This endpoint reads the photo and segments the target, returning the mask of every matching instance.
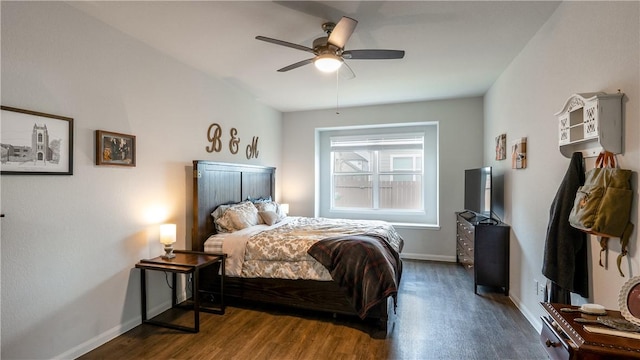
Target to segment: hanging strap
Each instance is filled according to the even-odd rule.
[[[621,253],[618,255],[617,260],[617,264],[619,272],[622,277],[625,277],[624,274],[621,269],[621,262],[623,257],[628,254],[627,247],[628,243],[632,232],[634,227],[633,223],[629,222],[626,227],[624,232],[620,239],[621,243]]]
[[[614,168],[616,167],[616,163],[615,156],[612,152],[606,151],[602,151],[598,156],[595,163],[595,167],[597,168],[601,168],[606,167]]]
[[[608,243],[609,237],[601,237],[600,240],[600,247],[601,245],[600,254],[599,265],[604,268],[606,269],[608,267],[604,265],[602,261],[602,254],[608,250]]]
[[[620,276],[625,277],[625,276],[621,269],[621,264],[622,258],[628,254],[627,248],[629,240],[634,228],[634,223],[629,222],[620,238],[621,246],[621,251],[616,260],[617,266]],[[601,245],[600,254],[599,265],[602,267],[607,268],[603,263],[602,259],[602,255],[608,250],[608,243],[609,237],[604,237],[604,236],[600,238],[600,247]]]

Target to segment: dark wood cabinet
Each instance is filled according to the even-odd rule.
[[[510,226],[504,223],[489,219],[481,220],[468,212],[460,212],[455,214],[457,219],[457,262],[464,266],[474,275],[474,292],[477,293],[477,285],[494,287],[503,289],[506,296],[509,292],[509,258]]]

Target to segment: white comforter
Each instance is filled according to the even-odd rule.
[[[205,252],[227,253],[226,270],[227,276],[257,278],[303,279],[330,281],[331,277],[327,270],[307,253],[308,248],[320,239],[349,234],[373,234],[385,237],[390,244],[400,253],[402,246],[402,240],[390,223],[379,221],[372,221],[318,218],[295,217],[288,217],[271,226],[263,225],[258,225],[231,233],[212,235],[205,243]]]

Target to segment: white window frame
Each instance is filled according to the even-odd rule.
[[[356,126],[325,128],[316,128],[316,161],[315,216],[335,218],[383,220],[398,224],[416,224],[430,226],[439,226],[439,128],[437,122],[421,122],[417,123],[390,124],[367,126]],[[424,142],[425,146],[422,160],[423,178],[423,210],[362,209],[336,209],[332,207],[334,201],[331,197],[332,177],[331,151],[330,138],[334,136],[341,136],[375,134],[389,134],[414,133],[417,132],[425,132]]]

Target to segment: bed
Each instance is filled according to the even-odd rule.
[[[357,316],[373,338],[386,338],[389,309],[393,309],[396,292],[385,293],[384,300],[373,304],[364,311],[361,307],[354,307],[353,298],[349,299],[337,282],[330,278],[334,276],[333,269],[328,279],[325,273],[322,279],[302,279],[259,277],[242,277],[238,274],[224,276],[225,302],[262,303],[288,306],[302,309]],[[193,165],[193,224],[191,249],[195,251],[205,251],[205,242],[218,232],[212,214],[220,205],[237,204],[250,199],[265,199],[274,198],[275,182],[275,168],[271,167],[194,160]],[[315,246],[315,253],[309,252],[322,262],[328,262],[329,251],[325,245],[344,243],[335,233],[329,232],[327,241]],[[397,253],[402,249],[402,239],[396,239],[395,247],[397,251],[391,259],[387,252],[385,264],[392,264],[397,287],[399,283],[402,265]],[[283,229],[299,222],[317,222],[317,219],[291,217],[274,226]],[[202,286],[216,288],[215,275],[208,278],[204,276],[202,282],[211,282]],[[375,243],[377,247],[382,247],[386,241],[375,242],[375,236],[363,240]],[[213,252],[209,242],[207,251]]]

